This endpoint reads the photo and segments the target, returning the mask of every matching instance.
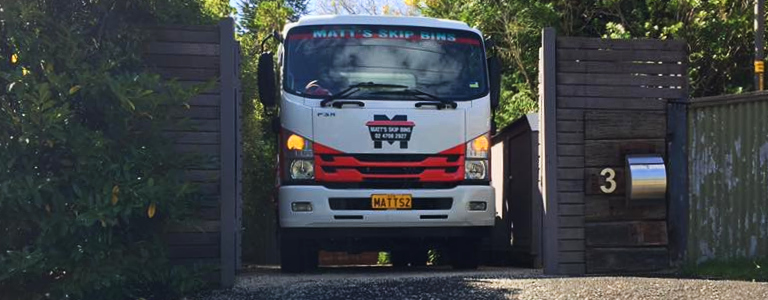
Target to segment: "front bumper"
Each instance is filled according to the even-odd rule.
[[[321,186],[311,186],[282,186],[279,190],[279,207],[280,227],[285,228],[356,228],[360,227],[373,228],[414,227],[464,227],[493,226],[495,217],[494,189],[490,186],[484,186],[462,185],[449,189],[331,189]],[[410,194],[415,198],[439,198],[448,197],[453,198],[453,203],[450,209],[440,210],[332,210],[329,204],[329,198],[369,198],[373,194]],[[293,212],[290,204],[297,201],[302,202],[310,202],[313,208],[312,212]],[[488,208],[484,211],[469,211],[469,201],[485,201]]]

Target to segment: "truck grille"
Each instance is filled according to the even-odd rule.
[[[384,182],[389,184],[398,183],[429,182],[457,182],[464,179],[464,164],[463,145],[435,154],[350,154],[334,152],[330,153],[324,153],[316,150],[315,160],[316,180],[320,182],[330,183],[334,182],[357,183],[365,182],[369,183]]]

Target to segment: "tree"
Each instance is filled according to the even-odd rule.
[[[688,42],[689,62],[690,96],[697,97],[741,92],[752,88],[752,1],[735,0],[715,1],[659,0],[637,1],[604,0],[580,1],[555,0],[543,1],[524,0],[492,1],[467,0],[423,0],[414,2],[409,1],[409,5],[427,16],[460,20],[478,28],[495,40],[497,46],[495,54],[501,57],[504,65],[501,107],[495,116],[500,128],[522,114],[536,111],[538,53],[541,29],[548,26],[555,27],[561,36],[582,36],[586,37],[684,39]]]
[[[312,13],[323,14],[341,15],[343,14],[358,15],[362,14],[367,15],[416,15],[419,11],[414,7],[415,3],[413,0],[404,2],[397,0],[362,0],[358,1],[346,0],[316,0],[317,10]]]
[[[147,72],[141,58],[142,47],[147,38],[145,27],[164,23],[214,24],[225,10],[208,11],[204,2],[193,0],[101,0],[79,1],[40,0],[33,1],[11,0],[0,3],[0,128],[0,230],[0,299],[163,299],[180,298],[182,294],[205,286],[202,274],[193,269],[169,264],[163,233],[166,227],[189,219],[199,198],[193,185],[180,179],[185,167],[192,163],[200,163],[200,159],[177,154],[163,130],[170,128],[185,128],[183,123],[172,117],[171,108],[181,108],[198,90],[162,80],[158,75]]]
[[[240,24],[241,28],[238,38],[241,44],[242,52],[241,81],[243,85],[243,95],[244,175],[244,205],[243,209],[245,231],[243,245],[244,260],[260,263],[275,263],[268,260],[275,257],[276,243],[275,237],[277,220],[276,209],[273,201],[277,152],[276,147],[277,136],[272,130],[272,120],[266,113],[258,98],[257,77],[257,69],[258,57],[261,52],[261,41],[274,31],[280,31],[288,20],[295,20],[306,8],[306,1],[298,0],[255,0],[242,3]],[[271,39],[266,45],[268,51],[276,52],[277,43]]]

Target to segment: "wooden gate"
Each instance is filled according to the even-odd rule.
[[[669,40],[612,40],[589,38],[557,37],[553,29],[544,29],[540,63],[540,108],[541,120],[540,135],[543,156],[541,160],[543,201],[545,206],[543,248],[545,272],[552,274],[614,273],[658,270],[668,268],[670,262],[667,207],[670,202],[665,200],[640,203],[628,201],[625,195],[625,157],[631,154],[657,154],[666,159],[668,179],[686,170],[674,165],[669,158],[684,150],[680,147],[668,148],[669,144],[685,141],[685,135],[673,134],[667,124],[668,105],[687,99],[686,51],[684,42]],[[668,181],[668,195],[685,189],[685,182]]]
[[[241,98],[239,76],[239,65],[240,47],[234,36],[234,20],[225,18],[216,26],[165,26],[150,29],[152,41],[146,46],[143,56],[153,71],[168,79],[173,79],[185,85],[195,85],[214,81],[216,86],[191,99],[187,108],[179,108],[173,116],[189,119],[192,129],[176,130],[167,130],[168,137],[173,138],[178,153],[192,153],[207,158],[186,170],[186,179],[196,182],[205,198],[199,215],[202,221],[197,224],[172,229],[167,237],[171,259],[179,263],[205,263],[220,266],[218,280],[223,287],[233,286],[236,271],[240,266],[240,260],[242,181]]]

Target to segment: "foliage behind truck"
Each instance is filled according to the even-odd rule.
[[[287,25],[281,33],[272,36],[281,42],[275,67],[272,53],[261,54],[259,65],[259,93],[264,106],[278,106],[279,116],[275,123],[279,124],[278,197],[282,269],[287,272],[297,272],[317,267],[318,250],[357,252],[390,250],[392,263],[397,266],[426,264],[428,249],[442,249],[456,268],[477,268],[480,239],[489,233],[495,217],[494,191],[490,184],[490,137],[492,112],[498,104],[498,63],[486,57],[485,43],[480,32],[460,22],[417,17],[350,16],[312,16]]]

